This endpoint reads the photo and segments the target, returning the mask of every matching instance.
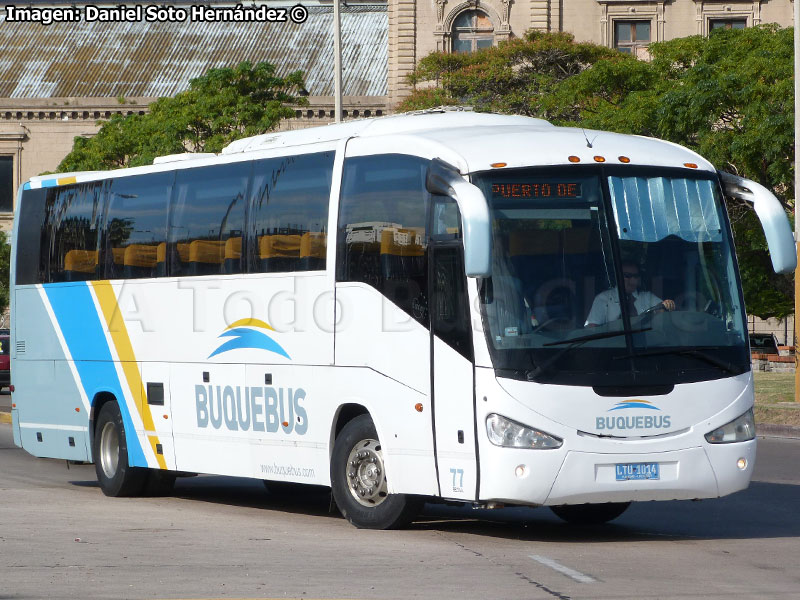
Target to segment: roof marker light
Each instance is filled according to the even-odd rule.
[[[490,166],[494,168],[499,168],[506,167],[507,165],[507,163],[503,162],[499,162],[497,163],[491,163]]]
[[[580,158],[576,156],[573,155],[568,157],[569,162],[573,163],[577,163],[580,162]]]
[[[627,164],[630,163],[630,158],[629,158],[625,156],[619,156],[618,159],[621,163]]]
[[[694,163],[684,163],[684,166],[688,168],[695,169],[699,168],[698,167],[698,165]]]
[[[602,156],[597,155],[593,157],[593,158],[595,162],[601,163],[605,162],[605,158]]]

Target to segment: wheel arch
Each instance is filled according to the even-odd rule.
[[[111,392],[107,391],[103,391],[95,394],[96,395],[92,398],[89,423],[89,443],[90,453],[93,463],[95,458],[93,455],[97,418],[104,405],[110,402],[118,402],[117,397]]]
[[[362,404],[351,402],[339,406],[334,417],[331,429],[329,444],[329,460],[333,452],[333,447],[336,439],[346,424],[362,414],[367,414],[372,418],[370,411]]]

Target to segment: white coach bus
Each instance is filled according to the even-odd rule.
[[[748,487],[755,459],[754,398],[744,306],[724,194],[752,202],[765,228],[774,268],[782,272],[795,268],[796,254],[789,224],[776,198],[760,185],[723,173],[691,151],[656,139],[557,127],[537,119],[453,111],[431,111],[243,139],[218,154],[167,156],[146,167],[36,177],[23,185],[17,201],[12,259],[12,423],[15,442],[35,456],[94,462],[101,488],[110,497],[169,491],[178,474],[207,473],[329,486],[340,510],[356,527],[395,528],[410,521],[423,500],[435,498],[488,507],[507,505],[549,506],[564,520],[587,523],[613,520],[633,501],[719,497]]]

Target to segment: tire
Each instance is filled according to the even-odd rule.
[[[128,457],[126,435],[119,407],[116,402],[107,402],[101,409],[97,421],[93,445],[93,455],[97,476],[101,489],[106,496],[115,497],[136,496],[141,494],[148,474],[148,469],[130,467]]]
[[[551,510],[561,519],[571,524],[578,525],[596,525],[606,523],[615,519],[624,513],[630,505],[630,501],[620,503],[590,504],[572,505],[550,506]]]
[[[334,499],[340,512],[355,527],[367,529],[388,529],[399,528],[409,523],[420,509],[421,502],[418,498],[403,494],[389,494],[381,447],[374,425],[369,415],[364,414],[356,417],[344,426],[335,441],[331,462],[331,486]]]

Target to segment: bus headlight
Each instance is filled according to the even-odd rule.
[[[497,414],[490,414],[486,420],[486,425],[488,437],[492,444],[503,447],[538,449],[554,449],[562,446],[563,440],[549,434],[523,425]]]
[[[741,442],[754,439],[756,435],[753,409],[752,408],[744,414],[730,422],[706,434],[705,437],[708,442],[714,444]]]

